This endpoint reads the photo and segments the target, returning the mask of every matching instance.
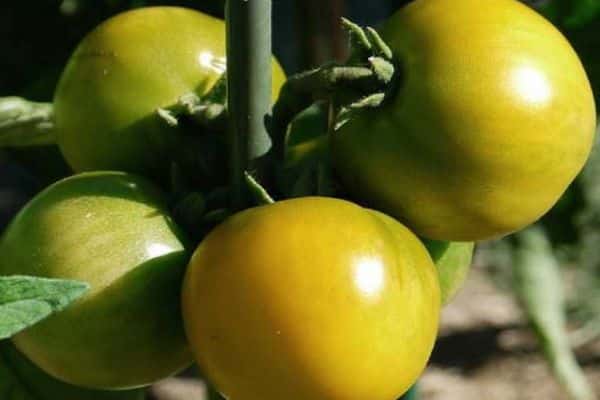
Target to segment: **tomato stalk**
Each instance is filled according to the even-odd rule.
[[[274,107],[273,112],[272,135],[275,154],[279,157],[283,155],[287,126],[298,113],[308,107],[318,98],[328,99],[332,94],[341,90],[351,82],[358,86],[368,87],[372,85],[375,75],[369,67],[355,66],[327,65],[322,67],[297,74],[289,78],[283,86],[278,100]]]
[[[246,171],[252,172],[256,168],[258,159],[267,153],[271,146],[271,140],[267,132],[265,123],[270,111],[272,78],[271,63],[272,46],[271,41],[271,22],[272,4],[270,0],[229,0],[226,4],[228,104],[229,116],[230,179],[232,186],[232,209],[242,209],[246,204]]]
[[[284,157],[286,142],[287,128],[296,115],[311,105],[316,100],[334,101],[336,110],[332,119],[340,123],[347,119],[348,114],[361,109],[377,107],[384,101],[387,96],[393,94],[397,79],[397,70],[394,64],[392,51],[374,29],[368,27],[364,29],[346,19],[342,19],[342,25],[350,35],[352,55],[345,64],[328,64],[290,77],[282,88],[279,98],[273,109],[273,121],[271,131],[275,156],[279,161]]]
[[[32,102],[18,97],[4,97],[0,99],[0,147],[20,147],[44,145],[55,143],[54,132],[54,114],[52,104]]]

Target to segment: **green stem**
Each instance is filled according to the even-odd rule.
[[[0,99],[0,147],[22,147],[35,146],[55,144],[54,118],[53,107],[51,103],[41,103],[31,102],[18,97],[4,97]]]
[[[273,117],[271,131],[275,155],[279,161],[284,155],[287,136],[287,127],[298,113],[310,106],[316,99],[324,99],[328,100],[335,94],[354,89],[359,92],[372,90],[373,85],[377,83],[377,77],[374,71],[369,67],[355,66],[326,65],[317,69],[304,72],[290,77],[282,87],[279,98],[273,109]]]
[[[266,129],[265,121],[270,111],[272,78],[271,61],[271,0],[228,0],[226,4],[227,34],[227,65],[229,125],[230,165],[233,209],[241,209],[246,205],[245,171],[254,166],[256,160],[267,153],[271,146],[271,141]]]
[[[391,49],[374,29],[369,27],[365,29],[346,19],[342,19],[342,26],[349,32],[353,51],[349,60],[343,65],[330,64],[292,76],[287,81],[281,90],[278,100],[273,108],[273,115],[271,129],[271,135],[273,142],[275,160],[281,162],[285,155],[285,151],[288,127],[296,115],[308,107],[316,100],[334,101],[341,112],[345,108],[350,108],[354,110],[370,107],[378,107],[388,95],[393,94],[398,78],[397,69],[393,61],[393,54]]]

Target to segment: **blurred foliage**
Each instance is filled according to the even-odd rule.
[[[591,388],[571,349],[567,329],[564,300],[564,288],[559,262],[555,256],[549,239],[542,227],[537,224],[527,229],[514,235],[514,244],[511,261],[516,293],[520,300],[524,310],[538,338],[542,349],[554,373],[569,394],[570,398],[577,400],[592,400],[594,396]]]
[[[529,1],[545,15],[559,25],[570,29],[574,29],[582,27],[591,22],[600,12],[600,2],[596,0],[551,0],[541,1]]]

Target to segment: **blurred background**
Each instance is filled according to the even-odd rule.
[[[463,291],[443,312],[440,336],[430,364],[419,384],[419,398],[429,400],[472,400],[578,399],[600,397],[600,154],[595,151],[584,173],[571,187],[557,206],[540,223],[522,234],[478,246],[473,269]],[[0,96],[16,95],[39,101],[50,101],[62,68],[79,40],[101,21],[123,10],[150,5],[178,5],[198,9],[222,18],[224,0],[182,0],[178,1],[134,0],[1,0],[0,5]],[[347,52],[346,37],[340,29],[339,18],[345,16],[361,24],[377,25],[409,0],[274,0],[274,52],[289,74],[335,59],[343,60]],[[45,185],[69,173],[56,148],[50,146],[0,152],[0,231],[23,203]],[[526,2],[549,18],[567,37],[580,55],[592,83],[598,101],[600,94],[600,0],[542,0]],[[191,370],[186,377],[174,378],[155,385],[148,393],[149,398],[161,400],[201,399],[210,393]],[[481,12],[486,12],[483,0]]]

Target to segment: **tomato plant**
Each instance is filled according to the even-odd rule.
[[[92,285],[85,297],[64,311],[15,336],[13,340],[18,349],[47,373],[72,384],[96,388],[125,388],[145,385],[178,371],[190,363],[191,358],[181,324],[179,308],[179,289],[187,258],[184,239],[168,216],[162,196],[153,184],[141,178],[123,173],[98,172],[73,176],[54,184],[39,194],[21,210],[7,229],[0,243],[3,260],[0,264],[0,275],[29,275],[50,278],[81,280]]]
[[[392,399],[406,391],[424,368],[436,336],[440,304],[439,284],[434,266],[424,246],[408,229],[389,217],[338,199],[310,197],[283,201],[242,212],[229,219],[208,235],[195,252],[185,278],[183,292],[183,313],[186,330],[199,364],[226,397],[238,399],[326,399]]]
[[[505,235],[529,225],[551,208],[586,162],[597,116],[588,78],[572,47],[552,25],[516,0],[494,0],[482,14],[477,0],[415,0],[391,17],[380,31],[342,20],[350,36],[351,54],[345,63],[330,63],[287,78],[271,54],[271,1],[226,1],[227,23],[193,10],[175,7],[145,7],[113,16],[82,39],[63,72],[51,105],[13,97],[0,98],[0,146],[32,158],[41,177],[54,157],[41,161],[31,146],[61,151],[76,174],[51,185],[22,208],[0,238],[0,339],[12,339],[0,346],[0,357],[11,365],[0,369],[0,396],[18,380],[40,398],[139,398],[143,387],[180,371],[194,359],[223,396],[237,400],[280,399],[393,400],[407,391],[424,370],[436,339],[441,307],[452,299],[467,277],[476,241]],[[552,320],[560,322],[561,301],[544,301],[554,295],[543,284],[524,298],[539,317],[551,308]],[[530,267],[539,249],[552,250],[535,229],[516,259]],[[561,349],[547,354],[568,354],[566,336],[552,335]],[[523,277],[545,276],[540,268],[523,268]],[[71,172],[63,164],[47,180]],[[556,289],[559,273],[546,276]],[[542,317],[540,327],[546,330],[552,321]]]
[[[169,160],[190,143],[185,142],[183,129],[169,126],[157,113],[157,109],[177,104],[180,97],[191,93],[202,96],[208,93],[226,70],[225,47],[225,27],[223,21],[189,9],[173,7],[147,7],[119,14],[101,24],[83,39],[71,57],[63,73],[54,98],[58,143],[64,156],[75,171],[104,170],[119,170],[163,177],[169,172],[164,160]],[[272,95],[274,100],[285,77],[280,65],[273,59],[274,80]]]
[[[515,0],[491,1],[483,14],[477,0],[417,0],[399,11],[387,21],[381,32],[399,62],[401,71],[397,91],[381,107],[365,110],[342,126],[332,137],[334,164],[350,191],[368,204],[402,220],[418,234],[432,239],[461,241],[480,240],[501,236],[520,229],[538,219],[553,206],[584,165],[590,151],[595,129],[596,114],[592,92],[585,72],[575,52],[556,28],[529,8]]]

